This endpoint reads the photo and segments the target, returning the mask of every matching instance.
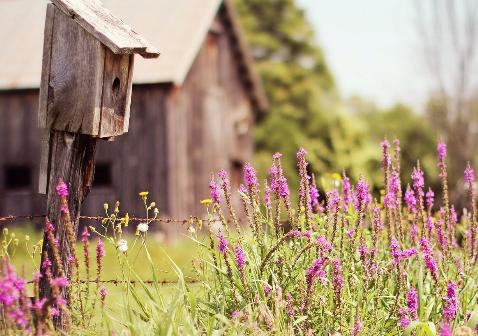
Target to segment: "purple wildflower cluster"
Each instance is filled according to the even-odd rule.
[[[312,287],[313,284],[315,279],[319,279],[319,281],[323,284],[327,283],[326,282],[326,273],[324,269],[324,265],[325,259],[321,258],[317,258],[312,264],[306,271],[306,280],[307,286],[308,288]]]
[[[394,239],[393,238],[390,244],[390,249],[392,258],[395,264],[399,264],[401,261],[406,260],[416,255],[418,250],[414,247],[407,249],[401,250],[398,241]]]
[[[438,278],[438,267],[436,262],[433,256],[433,252],[431,248],[430,244],[427,238],[423,237],[422,238],[419,243],[420,243],[420,247],[425,261],[425,265],[428,270],[431,274],[434,279],[437,280]]]
[[[228,242],[225,237],[223,232],[219,232],[218,231],[217,236],[219,240],[218,248],[221,254],[225,255],[228,251]]]
[[[215,178],[212,178],[209,184],[210,193],[211,201],[212,199],[213,203],[218,204],[220,203],[220,190],[219,186],[214,179]]]
[[[452,280],[448,283],[446,296],[444,300],[443,317],[449,322],[450,322],[455,319],[458,309],[459,304],[457,292],[457,286]]]
[[[26,281],[17,275],[16,274],[12,266],[8,263],[4,262],[3,269],[3,276],[0,276],[0,308],[3,308],[4,312],[10,320],[12,320],[17,326],[23,330],[27,328],[28,321],[27,318],[27,311],[28,307],[24,301],[27,299],[26,294]]]
[[[246,259],[244,251],[239,245],[237,245],[234,247],[235,257],[236,263],[238,268],[240,272],[243,272],[245,267]]]

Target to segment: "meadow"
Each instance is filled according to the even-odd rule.
[[[0,281],[1,325],[7,335],[25,334],[208,335],[473,335],[477,333],[478,316],[477,295],[478,248],[475,173],[471,166],[464,167],[463,192],[467,207],[459,212],[448,200],[447,145],[439,143],[435,154],[442,189],[433,191],[427,185],[419,163],[410,173],[409,181],[400,181],[400,143],[384,140],[381,145],[384,191],[376,196],[364,176],[353,184],[345,172],[319,187],[308,163],[306,150],[300,149],[296,156],[299,180],[298,201],[293,201],[279,153],[274,154],[267,179],[259,182],[255,169],[248,163],[244,168],[244,181],[239,190],[232,190],[228,173],[222,170],[209,182],[210,198],[202,201],[208,219],[191,221],[183,239],[171,246],[154,238],[154,220],[159,214],[147,193],[140,193],[148,218],[146,222],[134,223],[114,205],[105,206],[107,217],[96,227],[89,227],[79,233],[80,243],[67,237],[70,254],[64,263],[59,256],[58,229],[47,221],[45,225],[46,239],[56,252],[44,256],[40,269],[31,269],[40,265],[39,235],[25,238],[25,232],[4,232]],[[69,189],[60,182],[56,190],[65,205]],[[50,288],[48,297],[40,297],[37,290],[44,281]],[[239,196],[243,206],[240,212],[232,206],[235,194]],[[67,208],[62,208],[64,227],[71,227]],[[135,235],[123,234],[133,224]],[[118,282],[113,285],[100,282],[112,278]],[[171,285],[160,284],[162,280],[172,281]],[[29,285],[23,278],[34,280]],[[27,277],[32,270],[36,275]]]

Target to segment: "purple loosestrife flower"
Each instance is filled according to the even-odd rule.
[[[96,250],[97,271],[97,280],[99,280],[102,269],[103,262],[103,258],[105,255],[104,243],[103,242],[100,238],[97,243]]]
[[[99,292],[102,306],[104,306],[106,298],[108,293],[106,288],[104,287],[102,287]]]
[[[319,205],[319,193],[317,187],[316,188],[315,184],[311,184],[310,187],[310,204],[313,209],[316,209]]]
[[[228,242],[225,237],[223,233],[219,231],[217,234],[217,236],[219,240],[218,248],[221,254],[222,253],[225,256],[228,250]]]
[[[257,175],[255,170],[250,163],[246,163],[244,166],[244,180],[245,184],[248,189],[248,190],[252,190],[257,187],[258,187],[258,182]]]
[[[90,235],[89,231],[88,230],[87,226],[85,226],[83,231],[81,235],[81,239],[84,244],[88,243]]]
[[[420,247],[422,252],[424,256],[425,264],[426,268],[428,269],[432,276],[435,280],[438,280],[438,267],[436,262],[433,256],[432,251],[430,244],[427,239],[427,238],[423,237],[422,238],[419,243],[420,243]]]
[[[234,310],[231,314],[231,319],[233,320],[237,320],[240,316],[240,311],[236,310]]]
[[[224,189],[229,190],[230,188],[230,182],[228,172],[224,170],[220,170],[218,173],[219,178],[222,180],[223,185]]]
[[[328,215],[337,213],[340,201],[339,193],[337,189],[332,189],[331,191],[327,192],[327,199],[328,203],[327,205]]]
[[[69,283],[67,278],[63,276],[61,277],[59,277],[52,280],[53,283],[60,288],[65,288]]]
[[[389,178],[388,185],[388,190],[384,198],[384,206],[387,208],[395,208],[399,206],[399,201],[398,199],[401,192],[400,178],[399,177],[397,172],[395,171],[394,170]]]
[[[434,192],[433,192],[430,187],[428,191],[426,194],[426,205],[428,209],[431,209],[433,207],[434,201]]]
[[[210,194],[210,196],[212,200],[215,204],[219,204],[220,202],[220,191],[219,186],[214,179],[215,178],[211,178],[211,180],[209,184]]]
[[[269,185],[266,185],[264,193],[264,200],[266,208],[270,210],[271,208],[272,210],[272,206],[271,195],[272,191]]]
[[[390,247],[391,255],[393,259],[395,264],[398,265],[400,261],[408,259],[416,255],[418,253],[417,252],[416,248],[411,248],[403,250],[401,250],[398,242],[396,239],[392,239],[390,243]]]
[[[447,147],[445,143],[440,142],[439,144],[438,142],[437,148],[438,158],[440,162],[444,162],[446,160],[447,152]]]
[[[382,152],[382,169],[383,171],[387,171],[390,167],[391,163],[390,152],[390,145],[387,139],[385,139],[381,142]]]
[[[414,168],[411,176],[413,184],[413,187],[414,189],[417,193],[419,196],[422,192],[423,194],[424,182],[424,173],[423,173],[419,166]]]
[[[316,242],[322,251],[330,252],[332,249],[333,248],[331,243],[327,240],[325,236],[320,236],[316,238]]]
[[[287,180],[285,176],[284,176],[280,167],[274,164],[269,169],[270,181],[270,185],[271,191],[275,192],[280,198],[284,199],[289,205],[289,197],[290,193]]]
[[[298,160],[297,164],[299,172],[300,179],[299,186],[299,203],[301,210],[303,206],[305,213],[305,220],[308,226],[312,225],[309,221],[311,216],[311,203],[310,198],[309,183],[310,177],[307,172],[307,166],[308,164],[306,158],[305,159],[307,153],[304,148],[300,148],[296,155]]]
[[[401,328],[405,329],[410,324],[410,320],[408,316],[408,311],[407,307],[401,307],[399,310],[399,321],[398,323]]]
[[[236,262],[238,268],[241,273],[244,271],[246,259],[245,254],[242,248],[238,245],[236,245],[234,249],[235,254],[235,258]]]
[[[341,292],[344,284],[342,265],[340,259],[336,258],[332,260],[333,270],[333,284],[334,290],[338,296]]]
[[[355,200],[356,202],[355,206],[358,211],[365,210],[368,205],[371,201],[372,199],[369,190],[369,186],[362,176],[356,186]]]
[[[350,204],[352,203],[352,192],[350,183],[350,179],[346,176],[345,171],[342,176],[342,191],[343,197],[344,211],[348,212]]]
[[[444,322],[442,322],[440,326],[440,336],[453,336],[451,327],[448,323]]]
[[[326,279],[326,274],[324,270],[323,269],[324,263],[324,259],[318,257],[306,271],[306,277],[307,287],[310,289],[312,286],[315,279],[317,278],[322,282],[320,283],[325,283]]]
[[[104,243],[100,238],[97,243],[96,250],[97,258],[101,259],[102,258],[105,256],[105,250]]]
[[[405,194],[404,198],[408,208],[411,213],[416,213],[417,211],[417,201],[413,192],[410,188],[409,184],[405,193]]]
[[[467,183],[470,185],[474,183],[475,179],[475,173],[473,169],[470,165],[470,163],[468,163],[466,169],[465,167],[464,176],[465,183]]]
[[[378,231],[377,232],[383,229],[384,227],[381,215],[381,213],[380,209],[376,203],[372,209],[373,217],[373,224],[374,230]]]
[[[61,181],[57,184],[56,189],[57,195],[61,197],[68,197],[69,193],[68,192],[68,188],[66,184],[62,181]]]
[[[452,321],[456,316],[458,309],[459,303],[457,293],[457,285],[452,281],[451,280],[448,284],[447,289],[447,293],[445,299],[444,307],[443,310],[443,314],[444,318],[448,321]]]
[[[263,287],[263,290],[266,296],[269,296],[272,290],[272,288],[269,284],[265,284]]]
[[[357,336],[362,328],[363,326],[363,322],[359,317],[355,323],[353,328],[351,332],[352,336]]]
[[[415,320],[418,318],[418,294],[416,289],[412,287],[408,290],[407,297],[407,304],[408,310],[412,318]]]
[[[428,216],[426,226],[427,226],[428,236],[430,236],[432,231],[433,231],[434,225],[433,221],[433,217],[432,216]]]

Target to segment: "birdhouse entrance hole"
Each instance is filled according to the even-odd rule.
[[[118,77],[116,77],[113,81],[112,86],[112,90],[115,96],[118,96],[120,88],[120,81]]]

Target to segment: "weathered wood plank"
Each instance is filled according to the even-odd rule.
[[[120,55],[112,53],[110,50],[106,50],[103,81],[103,94],[99,137],[108,137],[120,135],[124,133],[125,125],[124,127],[125,120],[129,115],[129,106],[131,91],[129,86],[131,83],[132,73],[129,72],[131,62],[130,55]],[[125,115],[128,110],[128,116]]]
[[[54,21],[55,11],[53,3],[47,5],[44,33],[44,41],[43,50],[42,67],[41,82],[39,98],[38,124],[40,128],[46,128],[48,96],[48,87],[50,75],[51,63],[51,57],[52,41]]]
[[[69,17],[59,10],[55,8],[55,23],[53,29],[53,34],[51,66],[48,97],[47,128],[63,131],[75,132],[93,135],[98,135],[99,131],[105,52],[105,47],[95,38],[78,25]]]
[[[138,53],[147,58],[155,58],[159,56],[159,52],[148,42],[120,19],[113,15],[110,11],[103,7],[99,1],[93,0],[52,0],[52,2],[66,14],[70,16],[91,34],[109,48],[116,54],[129,54]]]

